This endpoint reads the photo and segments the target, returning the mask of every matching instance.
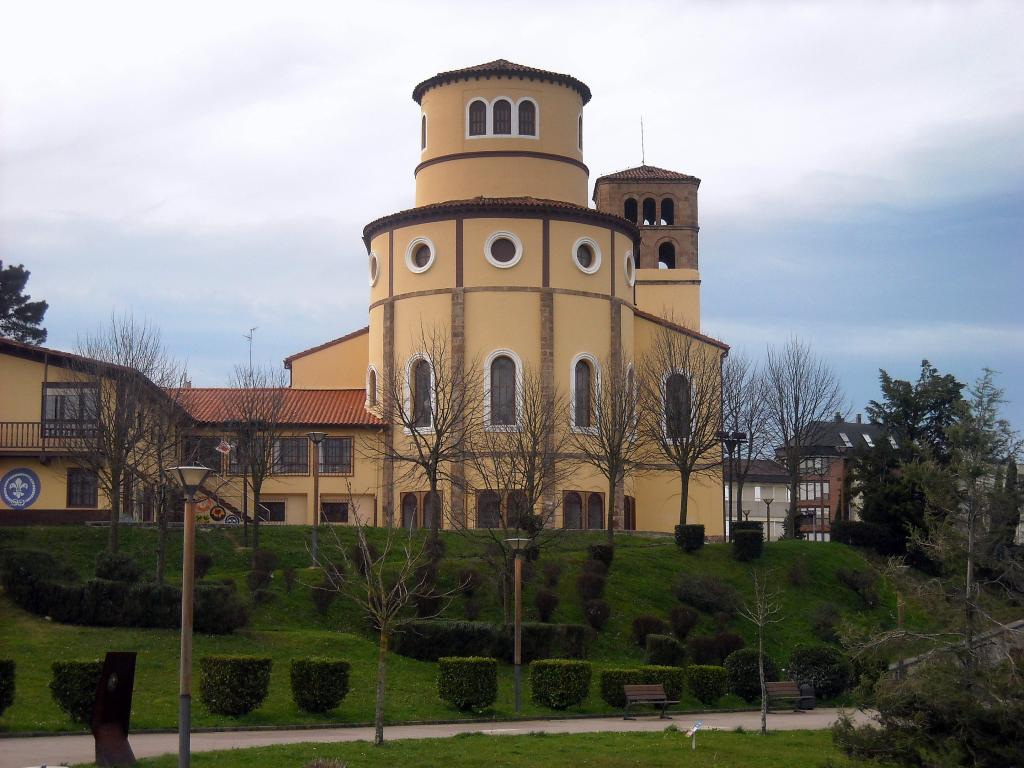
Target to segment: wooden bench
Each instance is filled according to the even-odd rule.
[[[630,715],[630,707],[634,705],[650,705],[660,708],[660,718],[665,719],[672,719],[665,713],[668,706],[679,702],[668,699],[662,684],[628,684],[624,686],[625,704],[624,719],[636,719]]]
[[[811,698],[801,694],[800,686],[794,681],[765,682],[768,704],[768,709],[772,709],[775,702],[792,702],[793,711],[799,711],[801,702],[806,698]]]

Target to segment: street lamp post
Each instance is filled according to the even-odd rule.
[[[319,487],[320,445],[326,437],[326,433],[321,431],[310,431],[307,436],[314,446],[313,469],[313,504],[314,510],[311,543],[312,562],[315,567],[318,560],[318,527],[321,514],[320,504]]]
[[[720,431],[717,436],[722,441],[725,446],[729,462],[729,498],[727,507],[728,525],[730,536],[726,538],[731,538],[731,528],[733,520],[732,510],[733,506],[733,477],[735,473],[735,466],[733,462],[733,455],[738,445],[747,439],[746,433],[737,431]],[[740,509],[739,503],[737,503],[737,510]]]
[[[205,466],[179,466],[168,469],[168,473],[183,489],[185,496],[185,505],[183,525],[184,537],[182,571],[180,659],[179,674],[179,768],[188,768],[190,761],[190,733],[192,654],[192,635],[194,592],[195,536],[195,519],[194,510],[195,494],[211,471]]]
[[[764,502],[766,509],[766,526],[765,530],[766,534],[766,541],[770,542],[771,519],[770,512],[770,507],[774,500],[773,492],[769,491],[767,496],[763,490],[762,493],[762,501]]]
[[[516,714],[521,711],[521,647],[522,625],[522,553],[531,540],[527,538],[510,538],[505,541],[513,549],[514,555],[514,695],[514,705]]]

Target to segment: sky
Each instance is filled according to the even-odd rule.
[[[419,109],[410,97],[413,86],[434,73],[501,58],[574,75],[591,86],[585,156],[592,178],[641,163],[640,117],[647,163],[699,176],[703,330],[757,360],[770,345],[799,336],[836,369],[854,413],[878,395],[878,369],[913,379],[923,358],[968,383],[991,366],[1010,400],[1005,411],[1017,428],[1024,427],[1024,119],[1024,2],[715,1],[687,2],[292,2],[96,2],[0,3],[0,260],[30,268],[29,293],[49,301],[47,346],[68,349],[118,312],[158,325],[172,354],[187,360],[195,386],[228,384],[234,364],[246,361],[251,327],[253,360],[278,365],[285,356],[366,325],[368,297],[361,229],[369,220],[413,205],[413,169],[419,157]]]

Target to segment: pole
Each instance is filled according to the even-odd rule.
[[[521,710],[521,643],[522,621],[522,565],[521,552],[517,549],[515,553],[514,568],[514,695],[515,712],[518,714]]]
[[[770,543],[771,520],[770,513],[770,509],[773,499],[765,499],[764,501],[766,508],[766,541]]]
[[[320,450],[320,442],[314,442],[313,486],[313,518],[311,550],[312,552],[312,563],[315,567],[318,562],[318,527],[320,515],[319,476]]]
[[[193,606],[194,590],[194,562],[195,534],[194,493],[189,493],[186,498],[185,507],[182,577],[179,699],[179,753],[178,764],[179,768],[190,768],[190,725],[191,703]]]

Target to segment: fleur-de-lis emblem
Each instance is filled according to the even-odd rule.
[[[20,477],[16,477],[11,482],[8,487],[13,496],[20,500],[25,494],[29,488],[29,484],[25,480]]]

